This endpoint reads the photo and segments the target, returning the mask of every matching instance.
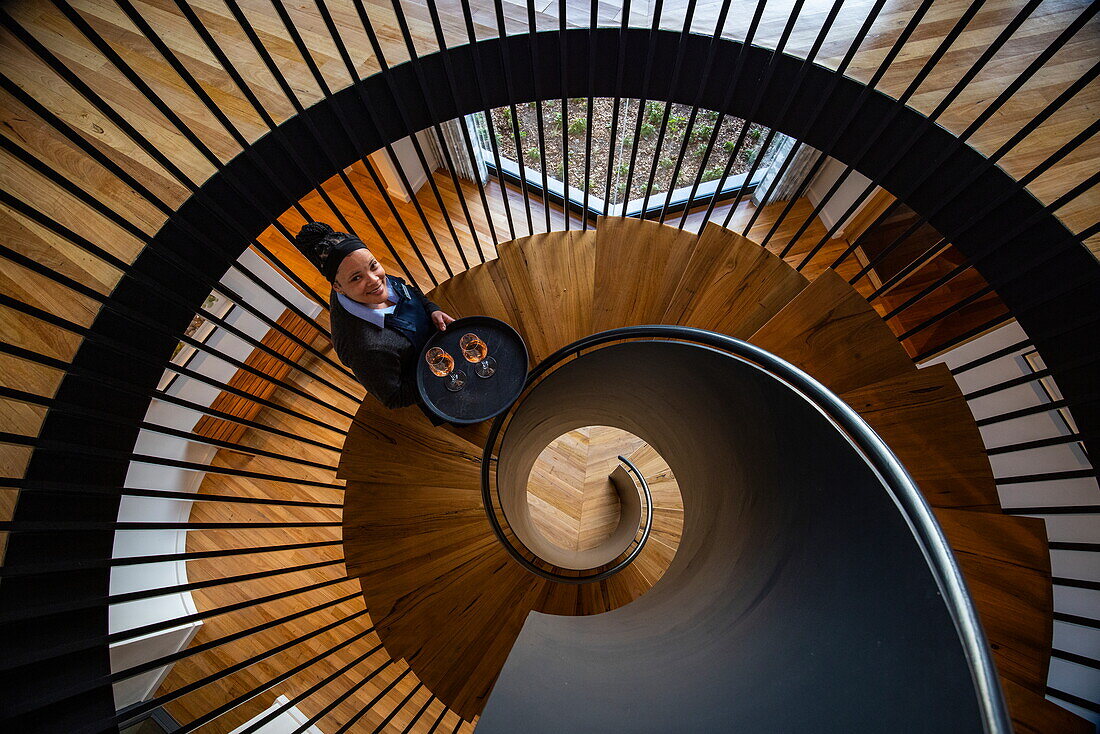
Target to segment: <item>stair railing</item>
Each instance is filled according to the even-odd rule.
[[[987,731],[1008,733],[1012,730],[987,642],[961,572],[950,547],[930,508],[913,479],[883,441],[857,413],[818,381],[788,362],[747,342],[717,333],[688,327],[661,325],[641,325],[612,329],[587,336],[554,352],[530,372],[524,394],[510,410],[495,419],[487,439],[482,462],[482,494],[487,516],[494,533],[509,554],[526,569],[544,578],[565,583],[587,583],[597,580],[554,576],[532,564],[508,541],[493,504],[494,493],[499,503],[499,490],[490,473],[491,459],[498,458],[497,443],[507,418],[513,415],[535,384],[567,360],[580,357],[583,352],[615,342],[638,340],[676,341],[693,343],[723,352],[768,374],[786,385],[818,409],[847,439],[877,475],[901,511],[925,557],[955,626],[970,667]]]

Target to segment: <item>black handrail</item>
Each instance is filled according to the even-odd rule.
[[[747,342],[717,333],[688,327],[661,325],[642,325],[617,328],[590,335],[560,349],[546,358],[528,374],[528,388],[559,363],[584,351],[607,343],[634,339],[691,342],[723,352],[768,374],[783,383],[817,408],[848,440],[889,491],[901,511],[925,557],[959,635],[975,685],[986,732],[1008,734],[1012,729],[988,644],[951,549],[930,508],[914,481],[883,441],[855,411],[814,378],[786,361]],[[490,430],[482,462],[482,493],[487,515],[494,532],[510,554],[530,570],[529,564],[506,540],[491,506],[489,460],[505,418],[515,410],[497,417]]]

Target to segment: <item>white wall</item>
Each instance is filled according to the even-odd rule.
[[[1100,488],[1094,476],[1089,478],[997,485],[1001,504],[1005,508],[1100,505]],[[995,478],[1092,468],[1088,458],[1075,443],[989,456]],[[1052,410],[1034,415],[996,423],[980,429],[985,445],[990,448],[1068,434],[1069,430]],[[1034,381],[968,401],[975,420],[1050,402],[1039,383]],[[1028,350],[1019,350],[955,377],[964,394],[1032,373],[1022,355]],[[1053,688],[1094,701],[1100,699],[1100,670],[1052,657],[1047,684]],[[1026,334],[1018,324],[1011,323],[928,362],[955,367],[1026,339]],[[1038,514],[1045,520],[1049,541],[1100,543],[1100,516],[1093,514]],[[1100,582],[1100,554],[1080,551],[1050,550],[1052,576]],[[1058,621],[1054,622],[1054,648],[1100,660],[1100,631],[1081,625]],[[1100,591],[1054,585],[1054,610],[1094,619],[1100,618]],[[1096,724],[1100,724],[1100,714],[1057,701]],[[1056,400],[1061,395],[1049,379]]]
[[[397,159],[392,158],[383,148],[368,156],[375,167],[391,196],[406,203],[426,184],[430,172],[426,172],[421,164],[409,137],[396,141],[392,146]],[[436,156],[427,131],[422,131],[416,135],[426,160],[433,172],[440,164]],[[410,193],[403,185],[397,172],[398,166],[404,173],[413,189]]]
[[[114,605],[109,609],[109,629],[112,634],[195,613],[196,607],[189,591]],[[202,622],[193,622],[111,645],[112,670],[116,672],[181,650],[189,644]],[[188,584],[186,563],[177,561],[114,567],[111,574],[110,594],[118,594]],[[205,477],[204,472],[131,460],[125,482],[125,487],[196,493]],[[186,530],[136,530],[116,532],[113,553],[114,558],[181,553],[186,552]],[[142,429],[139,434],[133,453],[208,465],[216,453],[215,447]],[[123,496],[117,520],[121,522],[188,522],[192,504],[190,500]],[[320,312],[320,306],[314,304],[250,249],[238,261],[312,318]],[[171,669],[167,666],[119,681],[114,685],[115,703],[119,709],[150,698]],[[238,272],[230,271],[220,281],[268,318],[276,320],[286,307]],[[191,432],[203,413],[158,400],[151,400],[145,422]],[[167,393],[207,407],[221,393],[221,387],[180,375],[171,383]],[[233,377],[238,367],[218,357],[200,350],[187,367],[221,384]],[[205,342],[208,346],[244,362],[255,347],[219,326]],[[225,317],[225,321],[257,340],[264,338],[270,326],[238,306]]]
[[[827,228],[831,228],[844,214],[852,204],[864,191],[870,183],[869,179],[853,170],[819,213],[819,217]],[[829,157],[806,189],[806,196],[815,207],[821,202],[846,168],[845,164]],[[857,215],[870,197],[845,220],[845,224]],[[836,238],[845,237],[844,226],[842,226],[832,235]]]
[[[309,719],[296,707],[290,707],[271,720],[255,730],[256,734],[295,734]],[[230,734],[237,734],[246,730],[254,723],[262,719],[288,703],[289,699],[281,694],[270,707],[232,731]],[[303,734],[325,734],[321,730],[312,725],[302,731]]]

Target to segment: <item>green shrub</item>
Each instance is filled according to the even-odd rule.
[[[704,170],[703,181],[709,181],[721,178],[724,171],[724,166],[714,166]]]
[[[669,157],[661,157],[658,162],[659,167],[666,170],[671,169],[674,165],[674,160]]]
[[[728,152],[732,153],[736,150],[737,146],[737,140],[728,140],[723,143],[723,149]]]
[[[713,133],[714,129],[713,125],[705,124],[697,124],[692,130],[689,137],[692,142],[701,143],[709,139]]]
[[[645,118],[648,123],[655,125],[659,124],[664,114],[664,105],[657,102],[647,102],[645,110]]]
[[[568,130],[571,135],[579,135],[585,133],[587,126],[586,120],[581,117],[570,122]]]
[[[750,128],[747,135],[751,140],[755,141],[759,141],[762,136],[763,132],[759,127],[755,127]]]
[[[656,133],[656,129],[653,124],[648,123],[644,123],[640,129],[640,133],[642,137],[647,139],[653,137]]]
[[[537,163],[541,160],[541,151],[536,147],[532,147],[526,150],[526,154],[529,159]]]

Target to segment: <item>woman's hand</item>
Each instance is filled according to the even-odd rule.
[[[437,329],[441,331],[445,331],[448,324],[452,323],[455,319],[441,310],[436,310],[431,313],[430,316]]]

